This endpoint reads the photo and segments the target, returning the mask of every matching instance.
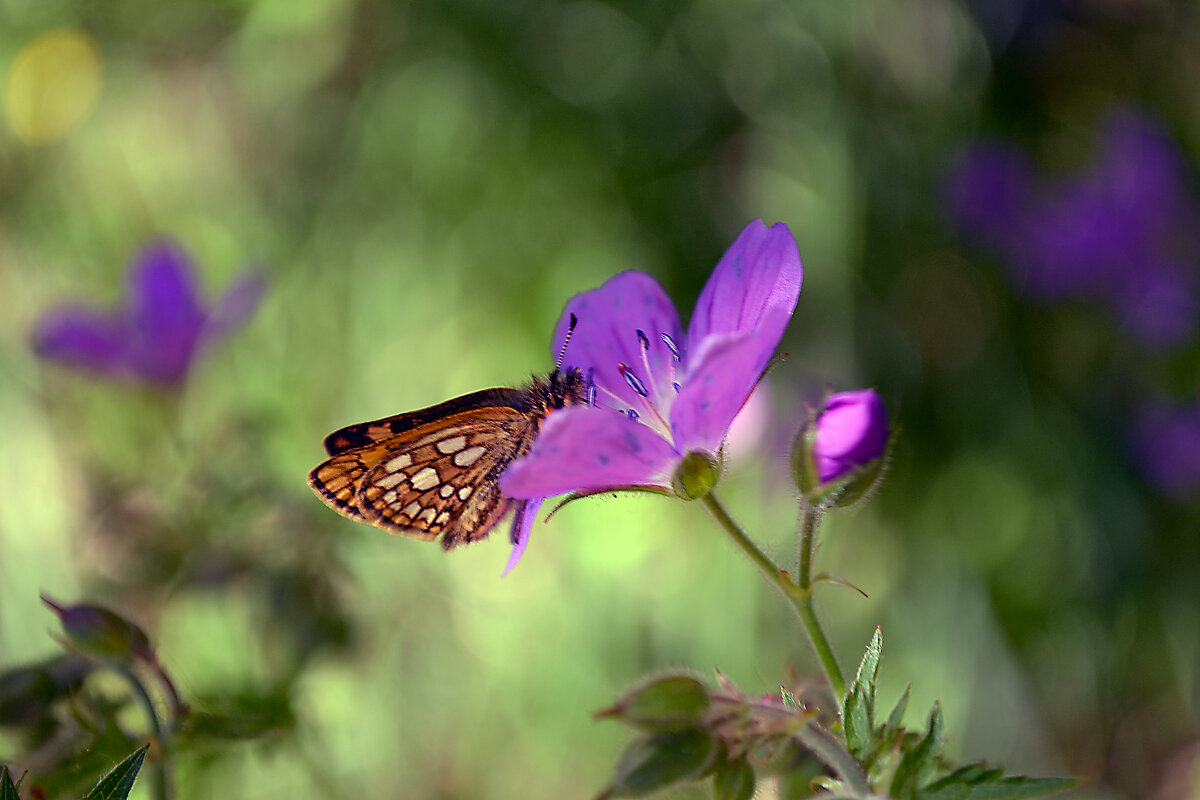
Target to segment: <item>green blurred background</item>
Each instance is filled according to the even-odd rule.
[[[863,510],[828,521],[818,564],[864,589],[825,588],[817,603],[847,669],[880,623],[884,626],[883,702],[913,683],[912,724],[940,698],[956,758],[993,760],[1024,773],[1088,775],[1078,797],[1200,797],[1200,544],[1196,478],[1169,492],[1145,478],[1132,457],[1131,420],[1141,396],[1195,403],[1198,351],[1194,338],[1165,352],[1134,343],[1099,304],[1032,299],[1002,262],[958,233],[943,188],[957,155],[975,140],[997,136],[1033,154],[1045,175],[1072,174],[1094,158],[1096,130],[1111,108],[1138,107],[1185,154],[1182,180],[1195,201],[1194,154],[1200,150],[1200,17],[1194,4],[1151,0],[973,4],[964,0],[735,2],[224,0],[220,2],[1,0],[0,53],[6,120],[0,142],[0,667],[54,654],[53,620],[37,593],[108,603],[148,628],[185,696],[198,708],[261,702],[282,720],[269,739],[180,760],[180,797],[546,798],[591,796],[603,783],[627,735],[589,716],[648,670],[719,667],[747,691],[772,691],[788,674],[817,672],[792,616],[696,506],[650,498],[590,499],[538,526],[524,562],[504,580],[505,535],[454,553],[348,522],[324,508],[304,484],[329,430],[547,371],[550,333],[565,300],[623,269],[644,269],[662,281],[685,315],[723,250],[752,218],[789,223],[805,263],[805,285],[764,405],[764,439],[727,465],[724,495],[734,513],[777,560],[791,561],[796,510],[786,470],[786,443],[824,387],[876,386],[903,432],[883,492]],[[177,238],[193,255],[210,298],[249,266],[267,274],[267,294],[252,323],[201,359],[178,398],[37,362],[28,335],[42,311],[68,299],[116,307],[133,253],[161,235]],[[0,758],[19,756],[17,744],[0,729]]]

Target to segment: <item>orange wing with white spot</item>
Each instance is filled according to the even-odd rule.
[[[498,490],[497,482],[505,467],[529,448],[537,423],[526,411],[507,406],[484,406],[454,413],[373,442],[339,452],[310,473],[309,483],[328,505],[344,515],[371,523],[386,530],[430,541],[443,534],[442,545],[447,548],[484,538],[507,511],[510,503]],[[388,429],[385,425],[370,423],[344,430],[362,433],[372,424],[377,433]]]
[[[579,370],[554,370],[547,379],[535,379],[528,387],[488,389],[461,396],[427,408],[342,428],[326,437],[324,443],[329,458],[309,474],[309,484],[327,505],[345,516],[370,523],[388,531],[431,541],[441,534],[444,548],[484,538],[515,502],[499,492],[498,480],[509,464],[530,450],[542,421],[551,410],[587,402],[587,387]]]

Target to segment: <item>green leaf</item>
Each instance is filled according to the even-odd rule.
[[[654,736],[634,741],[622,755],[609,786],[598,796],[597,800],[614,797],[639,797],[654,792],[702,773],[714,758],[717,750],[716,743],[708,731],[700,728]]]
[[[129,795],[150,744],[146,744],[129,755],[100,780],[85,796],[83,800],[125,800]]]
[[[744,757],[724,762],[716,770],[713,780],[713,794],[714,800],[750,800],[754,793],[756,781],[754,771]]]
[[[14,784],[11,775],[7,766],[0,766],[0,800],[19,800],[19,796],[17,792],[17,788]]]
[[[898,800],[915,800],[918,796],[917,787],[921,785],[934,769],[942,746],[944,723],[940,705],[936,702],[930,714],[926,735],[905,752],[898,766],[891,785],[889,796]]]
[[[15,725],[28,723],[48,715],[53,704],[75,692],[91,670],[91,663],[78,655],[64,654],[42,662],[14,668],[0,673],[0,725]]]
[[[870,702],[862,684],[855,681],[847,697],[843,712],[843,729],[847,748],[854,757],[860,760],[870,748],[872,743],[872,722],[870,716]]]
[[[689,675],[675,674],[652,679],[631,690],[612,707],[595,713],[596,718],[615,718],[639,729],[654,733],[676,731],[694,727],[707,711],[710,704],[708,688],[699,680]]]
[[[887,719],[886,724],[889,728],[895,729],[899,729],[910,698],[912,685],[910,682]]]
[[[1004,777],[1003,770],[996,768],[989,768],[983,764],[972,764],[963,767],[921,789],[917,796],[922,800],[1013,800],[1046,795],[1073,787],[1080,781],[1075,778],[1054,777],[1050,778],[1032,778],[1021,776]]]
[[[860,663],[855,679],[855,683],[864,683],[873,688],[877,675],[882,647],[882,637],[881,626],[877,626],[869,644]],[[873,690],[869,693],[873,695]]]

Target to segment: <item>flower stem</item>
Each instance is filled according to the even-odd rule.
[[[160,751],[159,758],[150,760],[155,770],[155,780],[153,784],[153,793],[155,800],[169,800],[171,793],[166,758],[167,742],[156,712],[153,701],[141,680],[130,670],[122,665],[114,668],[128,681],[137,699],[145,711],[154,737]]]
[[[839,709],[846,690],[845,680],[828,641],[816,616],[812,601],[811,568],[813,544],[815,539],[816,514],[806,513],[802,527],[799,583],[795,582],[755,545],[726,511],[714,494],[711,492],[702,498],[705,505],[730,537],[755,564],[769,582],[778,589],[796,611],[822,667]]]
[[[846,685],[844,676],[816,615],[813,603],[813,587],[811,573],[816,543],[816,530],[821,517],[821,510],[805,506],[801,512],[800,557],[795,605],[807,632],[813,647],[821,661],[829,683],[839,707],[846,693]]]

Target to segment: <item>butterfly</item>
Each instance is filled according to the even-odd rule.
[[[329,458],[309,473],[308,480],[313,490],[330,507],[343,515],[397,533],[429,541],[441,536],[441,545],[447,549],[484,538],[509,510],[524,511],[524,502],[502,495],[497,482],[507,466],[530,451],[545,416],[564,407],[588,402],[587,383],[578,369],[554,369],[546,379],[537,378],[523,388],[492,388],[464,395],[430,407],[343,428],[328,435],[323,442]]]

